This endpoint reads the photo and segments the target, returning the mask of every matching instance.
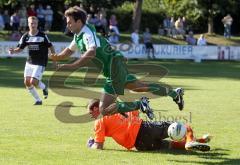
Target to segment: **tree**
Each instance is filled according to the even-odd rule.
[[[193,21],[194,21],[198,20],[201,16],[201,18],[206,18],[208,23],[207,25],[208,27],[208,33],[210,34],[214,33],[214,28],[213,30],[214,24],[214,18],[219,14],[226,14],[226,12],[236,12],[238,8],[239,10],[238,4],[238,0],[162,0],[162,6],[163,10],[165,10],[168,15],[175,16],[185,16]]]
[[[208,32],[209,34],[213,34],[214,32],[214,25],[213,21],[215,16],[220,13],[222,14],[226,14],[228,12],[236,12],[238,8],[238,1],[236,0],[220,0],[222,1],[216,0],[198,0],[198,4],[199,10],[203,11],[202,12],[202,16],[206,16],[208,20]]]
[[[141,21],[142,7],[143,0],[136,0],[134,6],[132,20],[132,30],[134,30],[139,29]]]

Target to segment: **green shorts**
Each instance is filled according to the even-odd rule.
[[[123,57],[115,57],[114,59],[113,57],[111,68],[111,76],[106,78],[106,81],[104,87],[104,92],[109,94],[116,95],[114,94],[120,95],[124,95],[124,93],[125,85],[130,82],[136,81],[137,79],[133,74],[129,74],[127,67],[126,62]]]

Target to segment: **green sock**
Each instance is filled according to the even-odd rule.
[[[174,100],[176,98],[178,94],[177,93],[175,90],[171,89],[170,88],[168,95],[169,96],[173,98]]]
[[[171,89],[167,86],[156,84],[149,84],[149,88],[150,92],[156,95],[163,96],[169,96],[173,98],[176,98],[177,94],[177,92],[172,89]]]
[[[117,109],[119,113],[123,113],[132,111],[140,109],[140,101],[137,101],[133,102],[117,102]]]

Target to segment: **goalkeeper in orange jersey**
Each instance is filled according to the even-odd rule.
[[[169,148],[172,149],[181,149],[203,151],[209,151],[211,147],[207,144],[212,137],[207,134],[202,137],[203,138],[197,139],[194,137],[192,128],[187,124],[185,125],[186,129],[186,133],[183,137],[183,141],[164,140],[169,137],[168,135],[168,127],[174,122],[163,121],[153,122],[147,121],[143,121],[139,116],[139,111],[134,111],[125,113],[129,117],[125,118],[120,114],[116,114],[108,116],[105,116],[95,121],[95,125],[94,130],[95,137],[88,140],[88,147],[95,149],[103,149],[105,137],[110,137],[114,139],[118,144],[124,147],[129,150],[135,147],[138,151],[151,150],[157,150]],[[100,115],[99,108],[99,99],[94,99],[90,101],[88,106],[88,110],[92,118],[96,118]]]

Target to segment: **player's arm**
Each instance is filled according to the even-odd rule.
[[[95,142],[90,148],[93,149],[101,149],[102,151],[104,143]]]
[[[18,47],[14,48],[10,48],[9,50],[9,54],[12,54],[19,53],[24,49],[22,49]]]
[[[86,66],[88,62],[96,56],[96,47],[91,47],[93,48],[88,49],[79,59],[74,62],[70,64],[61,64],[58,66],[64,69],[75,69],[81,67]]]
[[[95,141],[91,136],[88,140],[87,145],[89,148],[94,149],[101,149],[102,151],[104,143],[105,142],[95,142]]]
[[[71,56],[71,55],[75,52],[68,48],[65,48],[63,51],[58,54],[54,53],[51,54],[49,58],[53,60],[54,61],[58,61],[66,59]]]

